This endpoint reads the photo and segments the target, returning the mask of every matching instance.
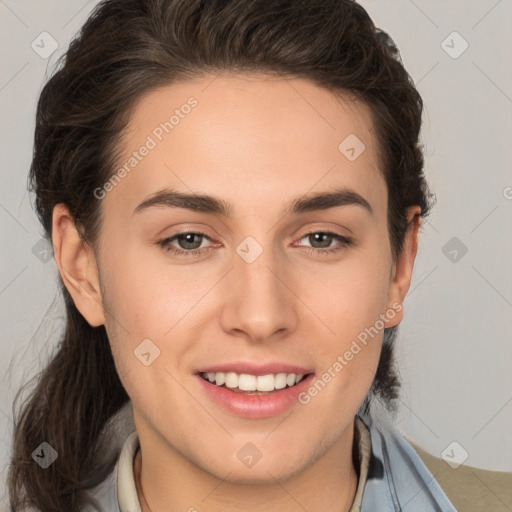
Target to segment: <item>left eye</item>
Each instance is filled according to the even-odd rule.
[[[209,236],[203,233],[197,232],[184,232],[159,241],[156,243],[163,248],[166,252],[170,252],[176,255],[195,256],[203,254],[210,247],[201,247],[203,239],[212,240]],[[299,240],[307,239],[311,242],[320,244],[319,248],[311,246],[306,246],[308,253],[314,253],[323,254],[336,252],[341,250],[352,244],[352,239],[327,231],[314,231],[303,236]],[[333,240],[337,240],[341,243],[334,247],[330,246]],[[181,247],[177,247],[171,243],[177,241]]]
[[[325,239],[327,239],[327,246],[323,246],[323,248],[331,249],[330,244],[333,240],[338,240],[344,243],[348,243],[351,241],[347,238],[334,233],[321,231],[312,232],[307,234],[301,238],[301,240],[305,238],[309,240],[314,240],[316,243],[325,244]],[[320,248],[322,248],[322,244]]]
[[[170,238],[167,238],[160,241],[158,243],[164,250],[178,254],[193,255],[202,252],[203,248],[201,248],[201,242],[194,241],[195,238],[205,238],[209,240],[211,239],[206,234],[197,232],[184,232],[176,235]],[[170,244],[176,240],[185,250],[176,247]]]

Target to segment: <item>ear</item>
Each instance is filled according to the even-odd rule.
[[[392,268],[391,274],[387,308],[395,310],[396,314],[391,318],[385,320],[385,327],[392,327],[399,324],[402,320],[403,316],[403,303],[410,286],[415,258],[417,253],[419,228],[421,223],[421,210],[419,206],[412,206],[407,209],[407,216],[408,228],[405,237],[403,248]],[[400,309],[396,306],[400,303]]]
[[[96,259],[91,247],[82,240],[75,225],[73,218],[65,204],[59,203],[53,208],[52,231],[52,238],[55,258],[61,277],[77,308],[85,319],[93,328],[105,323],[104,309],[99,284],[99,277]]]

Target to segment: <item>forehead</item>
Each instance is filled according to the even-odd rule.
[[[232,203],[244,202],[234,209],[240,214],[259,211],[263,203],[283,204],[286,194],[291,197],[330,188],[349,187],[366,197],[377,209],[384,199],[385,184],[381,173],[374,129],[370,109],[347,93],[336,95],[308,80],[259,75],[238,75],[208,75],[164,86],[143,95],[133,110],[123,135],[116,171],[124,166],[123,178],[107,196],[106,204],[113,202],[127,214],[149,195],[166,187],[221,197]]]

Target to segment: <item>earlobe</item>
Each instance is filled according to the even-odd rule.
[[[407,211],[408,228],[405,237],[403,248],[394,265],[389,288],[388,305],[388,309],[392,308],[396,311],[396,315],[393,315],[393,318],[386,321],[386,327],[392,327],[399,324],[403,317],[403,304],[411,282],[414,263],[418,247],[418,240],[419,230],[421,223],[421,210],[419,206],[411,206]],[[398,312],[397,304],[401,305]]]
[[[61,277],[77,308],[91,326],[96,327],[105,323],[104,311],[100,289],[96,258],[91,248],[80,237],[71,214],[65,204],[61,203],[54,206],[52,224],[52,238],[55,258]]]

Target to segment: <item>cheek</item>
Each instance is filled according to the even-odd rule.
[[[116,318],[130,333],[131,337],[141,337],[148,338],[152,336],[160,338],[166,334],[180,318],[184,317],[194,304],[198,302],[204,293],[202,284],[195,279],[193,273],[183,266],[179,267],[151,262],[148,258],[139,257],[136,252],[131,253],[128,247],[122,256],[111,251],[112,258],[104,264],[105,284],[107,302]]]
[[[217,279],[197,280],[190,270],[173,268],[159,269],[150,263],[127,254],[122,258],[112,250],[110,260],[103,263],[102,273],[105,277],[102,281],[102,294],[105,307],[109,312],[106,316],[106,327],[118,373],[128,394],[133,397],[134,403],[139,399],[147,402],[147,398],[140,395],[151,389],[163,389],[169,386],[169,376],[164,369],[174,373],[188,348],[194,343],[195,337],[184,335],[184,330],[190,333],[190,324],[197,321],[198,304]],[[148,367],[143,363],[151,361]]]
[[[334,266],[327,270],[325,275],[317,275],[315,279],[309,280],[310,285],[301,289],[302,296],[307,297],[307,303],[323,322],[325,334],[329,338],[329,333],[339,340],[347,341],[353,338],[366,328],[373,326],[385,309],[388,301],[389,285],[388,275],[390,270],[380,261],[361,255],[346,262],[341,262],[338,267]]]
[[[386,259],[373,256],[371,250],[346,260],[336,272],[332,267],[329,272],[329,279],[325,276],[310,282],[318,284],[310,287],[308,292],[304,288],[302,293],[308,293],[308,298],[304,301],[311,305],[321,322],[316,322],[317,329],[322,331],[321,343],[316,343],[314,348],[321,364],[323,373],[318,376],[330,389],[318,402],[318,404],[325,400],[324,405],[337,403],[338,397],[343,396],[344,404],[357,409],[369,389],[377,367],[381,349],[384,324],[382,317],[386,310],[388,299],[389,283],[388,279],[389,271]]]

